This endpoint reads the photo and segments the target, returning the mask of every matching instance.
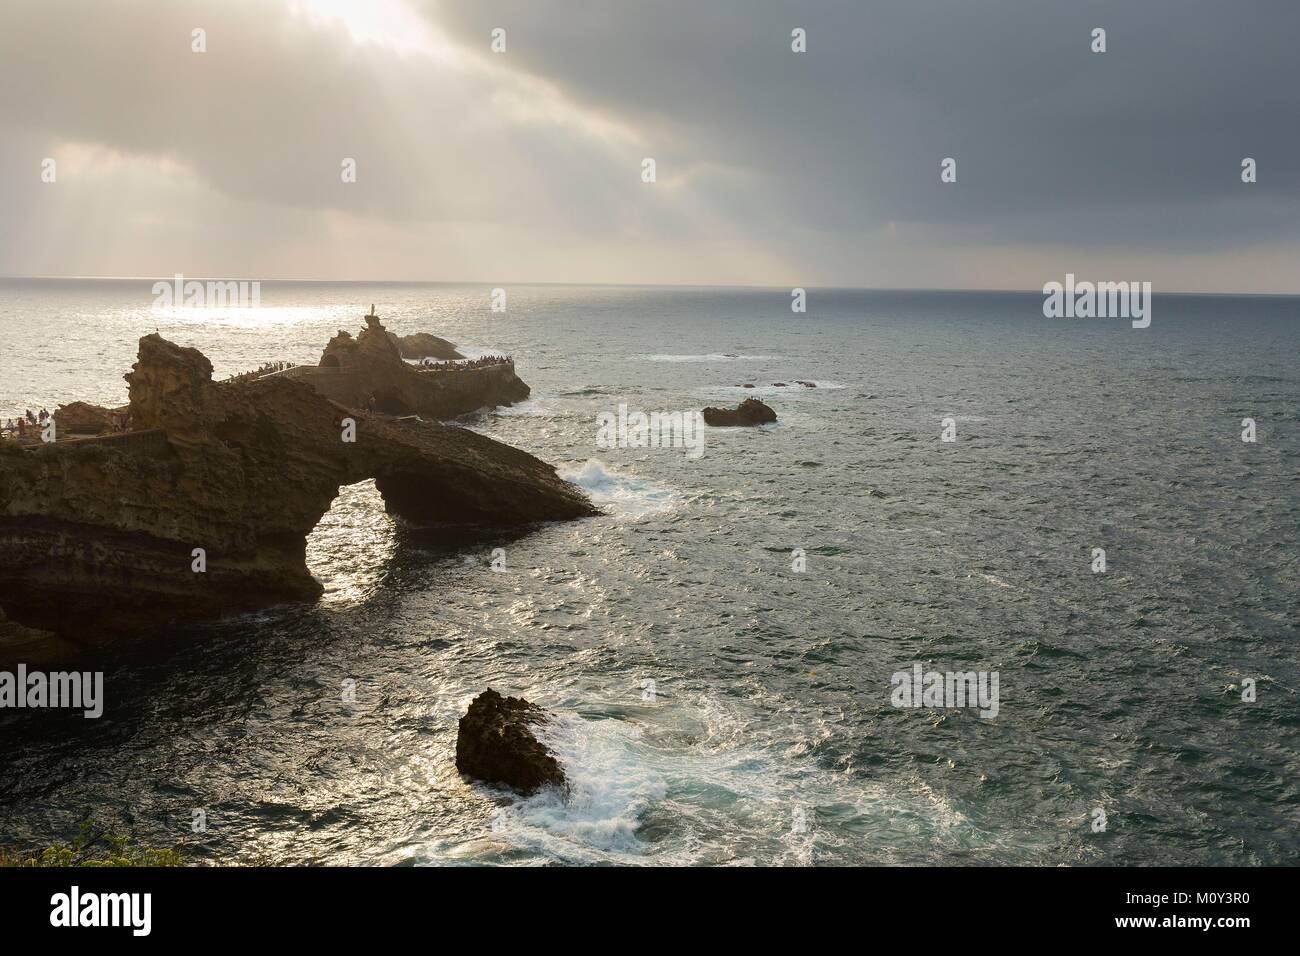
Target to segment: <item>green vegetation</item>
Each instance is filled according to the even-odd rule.
[[[141,847],[133,843],[130,837],[96,829],[94,820],[87,820],[81,826],[77,836],[67,845],[59,844],[36,851],[16,851],[0,848],[0,867],[157,867],[184,866],[185,862],[180,852],[174,849],[154,849]]]

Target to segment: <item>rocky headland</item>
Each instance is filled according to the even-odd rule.
[[[366,401],[341,402],[306,381],[281,373],[214,383],[210,361],[201,353],[149,334],[139,341],[138,359],[129,374],[128,431],[35,444],[0,441],[0,606],[8,630],[26,644],[32,627],[77,639],[88,634],[151,629],[167,622],[209,618],[289,601],[313,601],[323,590],[305,565],[305,540],[343,486],[373,478],[389,512],[415,523],[514,526],[593,515],[596,511],[578,488],[559,479],[553,467],[524,452],[453,425],[383,414],[370,396],[441,408],[437,385],[424,392],[419,371],[404,362],[374,316],[356,340],[340,332],[324,355],[346,357],[367,384]],[[96,414],[79,408],[77,417],[89,422]]]

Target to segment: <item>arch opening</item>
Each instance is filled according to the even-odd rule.
[[[319,603],[330,605],[359,603],[370,597],[390,572],[397,552],[397,530],[395,521],[386,511],[383,499],[372,478],[341,487],[330,506],[305,539],[305,559],[308,570],[324,589]]]

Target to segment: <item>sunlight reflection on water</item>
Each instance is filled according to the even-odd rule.
[[[306,560],[309,570],[326,587],[320,603],[331,606],[359,603],[371,595],[387,576],[395,553],[397,536],[394,521],[385,511],[382,498],[372,479],[340,488],[338,496],[306,541]]]
[[[186,325],[262,328],[270,326],[284,326],[318,322],[327,315],[351,316],[358,310],[349,304],[330,309],[318,307],[280,307],[261,305],[254,307],[202,307],[180,306],[158,307],[149,310],[149,314],[160,319]]]

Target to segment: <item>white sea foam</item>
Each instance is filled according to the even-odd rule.
[[[558,400],[549,398],[532,398],[512,405],[495,407],[491,411],[502,417],[530,417],[551,418],[574,414],[572,407]]]
[[[967,574],[967,579],[971,579],[977,575],[980,578],[999,587],[1009,589],[1013,586],[1000,578],[994,575],[981,572],[973,572]]]
[[[636,833],[645,812],[666,795],[666,782],[637,753],[638,730],[634,726],[614,720],[586,721],[572,715],[557,715],[550,723],[534,727],[537,736],[560,761],[569,784],[568,795],[549,787],[502,810],[492,822],[493,833],[517,846],[540,850],[553,859],[582,862],[635,858],[644,852]]]
[[[682,497],[679,493],[646,480],[618,473],[598,459],[589,459],[581,466],[561,466],[558,470],[561,477],[583,489],[597,506],[623,517],[640,518],[669,511],[681,503]]]
[[[819,768],[808,753],[832,733],[821,721],[792,721],[795,745],[782,727],[754,725],[721,700],[693,695],[685,699],[661,698],[658,703],[623,707],[620,720],[608,712],[594,720],[563,713],[534,731],[563,765],[570,787],[567,796],[554,788],[512,802],[492,819],[494,838],[551,860],[582,863],[710,864],[765,863],[807,865],[842,854],[853,833],[878,833],[885,847],[902,846],[920,836],[956,846],[979,847],[989,841],[962,813],[921,781],[868,780]],[[850,837],[818,824],[819,807],[841,820]],[[884,849],[880,862],[907,862],[906,854]]]

